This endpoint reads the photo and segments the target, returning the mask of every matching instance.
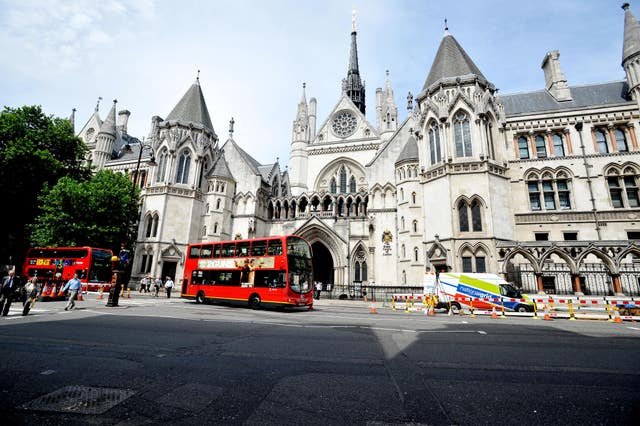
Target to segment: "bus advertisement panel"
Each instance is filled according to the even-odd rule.
[[[48,299],[65,298],[61,290],[65,283],[77,273],[84,291],[110,290],[113,270],[112,258],[113,254],[111,250],[84,246],[86,247],[64,247],[32,248],[28,250],[23,269],[23,276],[27,279],[37,277],[42,286],[42,299]]]
[[[181,289],[181,297],[194,300],[198,303],[220,301],[246,303],[254,309],[265,306],[313,307],[313,286],[312,255],[311,248],[307,241],[298,236],[289,235],[257,239],[191,244],[188,248]]]

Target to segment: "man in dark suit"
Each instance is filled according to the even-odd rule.
[[[7,276],[3,278],[2,283],[2,287],[0,291],[0,311],[3,316],[7,316],[13,299],[13,294],[19,286],[19,281],[18,277],[15,277],[15,271],[11,270]]]

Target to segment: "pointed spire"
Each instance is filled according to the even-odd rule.
[[[166,121],[174,120],[186,124],[193,123],[201,125],[207,128],[215,134],[211,120],[201,88],[198,75],[196,82],[190,87],[166,118]]]
[[[200,70],[198,69],[197,71],[196,84],[200,85],[199,84],[199,80]]]
[[[355,8],[352,12],[352,23],[351,42],[349,62],[348,73],[346,79],[343,79],[342,86],[343,93],[346,93],[363,114],[365,114],[365,87],[361,80],[359,73],[357,46],[357,34],[355,24]]]
[[[106,134],[116,137],[116,111],[117,99],[113,99],[113,105],[107,116],[101,126],[98,134]]]
[[[389,99],[393,101],[393,91],[391,85],[390,78],[390,74],[389,70],[386,70],[386,91],[387,99]]]
[[[300,103],[302,103],[306,104],[306,82],[303,82],[302,91],[302,97]]]
[[[624,30],[623,49],[622,62],[624,63],[627,59],[640,53],[640,25],[629,8],[629,3],[624,3],[622,8],[625,12]]]
[[[69,118],[70,123],[72,127],[73,132],[75,135],[75,118],[76,108],[74,108],[73,107],[72,112]]]
[[[354,6],[352,9],[352,32],[356,32],[356,15],[357,11]]]

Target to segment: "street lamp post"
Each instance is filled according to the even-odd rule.
[[[136,194],[136,188],[139,184],[139,174],[143,149],[150,149],[151,154],[150,159],[148,162],[149,165],[155,165],[155,156],[153,151],[153,147],[149,144],[145,143],[143,137],[143,141],[139,143],[139,152],[133,177],[133,183],[131,193],[132,200]],[[127,247],[122,247],[120,254],[125,254],[126,260],[123,266],[123,294],[127,287],[131,274],[133,255],[134,254],[125,248]],[[127,215],[127,222],[126,231],[128,236],[131,230],[131,222],[130,215]],[[131,145],[127,144],[124,149],[130,153],[132,150]],[[134,239],[133,237],[132,246],[137,238],[137,229]],[[139,210],[137,207],[136,211],[139,217]],[[139,208],[139,198],[136,202]],[[137,223],[137,218],[135,224]]]

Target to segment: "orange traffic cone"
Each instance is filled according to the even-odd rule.
[[[65,291],[63,290],[63,286],[60,286],[59,291],[57,293],[57,297],[64,297],[65,295]]]
[[[623,322],[619,312],[619,308],[617,306],[613,308],[614,312],[614,322],[618,323],[622,323]]]
[[[494,318],[498,318],[497,313],[494,305],[492,308],[492,310],[491,317]]]
[[[97,299],[100,300],[102,300],[104,296],[103,295],[103,287],[101,286],[99,290]]]
[[[131,298],[130,293],[130,288],[129,290],[128,288],[126,297],[129,299]]]
[[[544,316],[543,319],[548,321],[551,320],[551,319],[548,306],[546,305],[544,305],[543,308],[544,312]]]
[[[370,313],[372,314],[376,314],[377,312],[377,311],[376,307],[374,303],[372,303],[371,306]]]

